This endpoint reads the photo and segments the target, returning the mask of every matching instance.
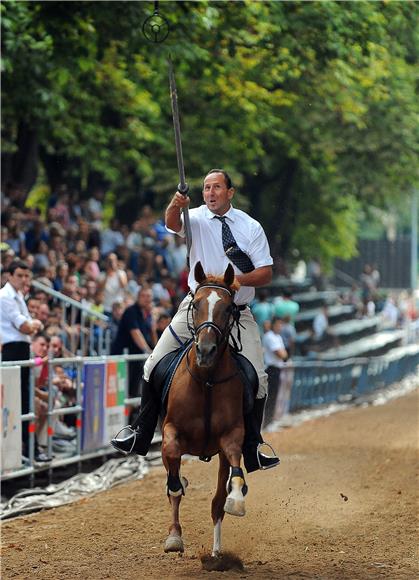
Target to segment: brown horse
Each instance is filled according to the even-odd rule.
[[[180,476],[181,456],[187,454],[209,458],[218,453],[219,459],[218,486],[212,503],[211,513],[214,527],[213,557],[221,553],[221,525],[225,512],[237,516],[243,516],[245,512],[244,494],[248,491],[240,464],[244,434],[243,407],[243,385],[235,362],[228,347],[230,332],[235,321],[237,309],[233,300],[239,285],[235,282],[233,269],[230,264],[222,277],[206,276],[199,261],[194,272],[198,284],[190,308],[193,345],[177,368],[168,397],[167,412],[163,425],[162,459],[168,473],[167,490],[172,509],[172,519],[165,545],[165,551],[183,551],[182,530],[179,519],[179,506],[187,485],[186,479]]]

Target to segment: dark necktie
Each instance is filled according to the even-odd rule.
[[[247,273],[253,271],[255,268],[249,256],[239,248],[229,226],[226,222],[226,216],[216,216],[214,217],[222,222],[222,241],[224,250],[227,256],[233,264],[237,266],[243,273]]]

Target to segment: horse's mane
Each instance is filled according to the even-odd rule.
[[[202,284],[204,286],[207,284],[214,284],[218,285],[223,286],[230,289],[235,292],[236,292],[240,289],[240,284],[235,276],[234,280],[230,287],[226,285],[223,276],[219,276],[211,275],[211,274],[207,276],[205,280]]]

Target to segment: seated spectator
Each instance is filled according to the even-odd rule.
[[[35,412],[36,416],[35,423],[35,435],[36,441],[35,452],[35,456],[40,456],[42,460],[45,458],[45,449],[47,445],[47,434],[46,430],[48,417],[49,383],[48,360],[48,352],[50,339],[45,333],[39,333],[32,339],[32,349],[35,356],[35,365],[34,369],[35,381]],[[53,395],[54,399],[56,394],[54,391]]]
[[[383,309],[381,313],[382,318],[385,325],[391,328],[396,328],[399,323],[400,312],[398,306],[397,308],[396,302],[394,296],[389,295],[386,300]]]
[[[88,251],[87,260],[85,263],[83,273],[86,280],[90,280],[97,281],[100,275],[100,269],[99,265],[100,255],[99,251],[97,247],[93,247]]]
[[[116,251],[119,246],[124,246],[124,239],[120,229],[119,221],[117,219],[113,218],[110,223],[109,227],[103,230],[101,234],[101,244],[100,251],[102,256],[106,256]]]
[[[31,296],[27,301],[27,306],[31,317],[37,319],[38,317],[40,302],[39,298],[35,297],[36,296]]]

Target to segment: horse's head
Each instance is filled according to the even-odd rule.
[[[229,264],[223,276],[218,277],[206,275],[200,262],[195,265],[194,275],[198,285],[191,305],[192,311],[193,329],[198,367],[211,368],[215,363],[221,347],[226,346],[234,320],[235,306],[233,300],[235,292],[238,288],[238,284],[235,280],[233,267]]]

